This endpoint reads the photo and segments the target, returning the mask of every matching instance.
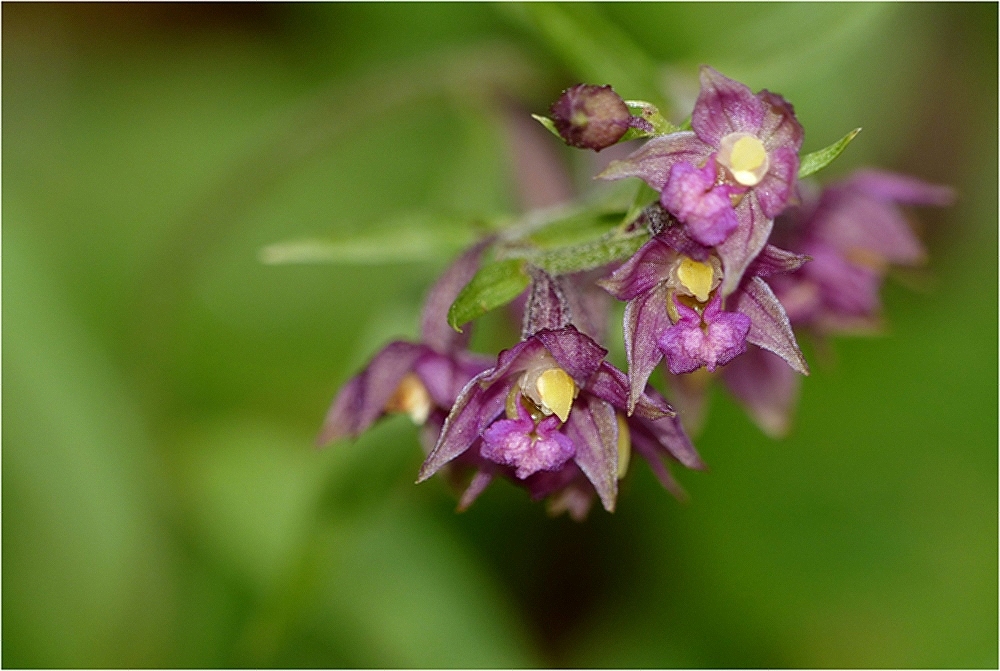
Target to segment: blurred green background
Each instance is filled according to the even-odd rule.
[[[997,503],[997,6],[993,4],[638,4],[534,6],[475,4],[56,5],[3,4],[3,282],[2,661],[4,666],[585,667],[996,667],[998,662]],[[499,482],[463,515],[443,481],[412,485],[422,455],[409,420],[393,417],[357,441],[317,452],[311,443],[333,394],[390,336],[415,334],[420,298],[455,248],[383,264],[266,266],[257,257],[262,246],[286,239],[377,231],[411,212],[474,218],[519,211],[508,110],[542,112],[564,87],[582,80],[613,84],[626,97],[693,102],[699,63],[791,99],[806,130],[805,151],[821,148],[857,125],[865,131],[821,178],[832,179],[864,164],[899,170],[959,189],[955,208],[918,213],[932,257],[927,272],[902,275],[884,291],[890,333],[878,338],[836,340],[830,352],[813,352],[794,432],[782,442],[765,439],[721,390],[714,394],[707,428],[697,442],[712,471],[677,474],[692,497],[683,505],[661,490],[641,461],[626,481],[614,516],[597,508],[585,524],[550,518],[519,489]],[[585,191],[593,165],[543,135],[575,171],[577,188]],[[480,330],[480,346],[507,346],[510,332]]]

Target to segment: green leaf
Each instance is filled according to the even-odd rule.
[[[525,259],[507,259],[489,262],[482,266],[470,282],[462,290],[450,308],[448,314],[448,323],[457,331],[461,332],[461,326],[481,316],[490,310],[508,303],[519,295],[530,284],[530,278],[525,271]]]
[[[547,129],[562,141],[562,137],[556,128],[554,122],[551,118],[536,114],[531,114],[531,116],[543,125]]]
[[[369,230],[354,236],[331,240],[315,238],[288,241],[269,245],[260,250],[260,260],[267,265],[317,263],[332,263],[362,265],[434,261],[452,256],[478,239],[483,232],[482,227],[472,222],[451,221],[437,216],[421,214],[411,214],[396,219],[374,231]]]
[[[834,144],[806,155],[802,157],[798,174],[798,178],[801,179],[813,174],[830,164],[833,160],[837,158],[847,146],[860,132],[862,128],[856,128],[848,133]]]
[[[650,123],[654,129],[653,135],[659,135],[671,133],[681,130],[680,127],[673,125],[664,117],[656,106],[651,103],[644,101],[626,100],[625,103],[629,109],[633,116],[641,117]],[[651,134],[639,131],[644,136],[650,136]]]
[[[560,248],[531,255],[530,259],[532,263],[554,275],[566,274],[598,268],[614,261],[626,258],[635,253],[648,239],[648,232],[644,230],[625,232],[615,230],[595,240],[580,244]]]

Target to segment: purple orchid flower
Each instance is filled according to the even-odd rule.
[[[604,360],[607,351],[571,324],[570,305],[561,282],[535,269],[532,288],[525,310],[523,339],[513,347],[500,353],[495,366],[477,375],[462,390],[446,420],[438,440],[422,467],[417,481],[421,483],[449,463],[472,453],[485,461],[463,495],[459,507],[467,507],[498,473],[526,487],[534,498],[553,497],[550,504],[556,511],[567,510],[575,517],[584,516],[595,493],[606,509],[613,512],[617,495],[617,483],[631,447],[630,432],[639,436],[636,444],[641,453],[655,461],[654,470],[666,471],[662,461],[664,454],[691,468],[703,468],[702,462],[666,401],[651,389],[639,395],[634,404],[635,419],[629,423],[622,414],[630,396],[626,375]],[[676,488],[668,473],[666,479]]]
[[[704,367],[710,371],[731,361],[745,351],[749,342],[779,355],[796,371],[808,375],[808,370],[783,309],[764,278],[798,269],[808,258],[770,246],[766,246],[747,271],[736,292],[726,298],[720,289],[725,281],[722,263],[714,253],[689,239],[681,227],[669,226],[656,235],[625,263],[599,284],[618,299],[627,302],[624,315],[624,338],[630,378],[629,412],[661,358],[666,358],[670,373],[689,373]]]
[[[794,325],[806,327],[818,334],[873,331],[878,329],[880,306],[879,294],[887,269],[892,265],[914,266],[922,263],[927,255],[907,222],[900,205],[948,205],[954,200],[954,191],[948,187],[929,184],[913,178],[884,171],[862,170],[840,183],[830,185],[818,194],[806,191],[803,205],[790,211],[778,221],[776,233],[786,238],[790,247],[812,257],[812,261],[794,274],[780,278],[775,284],[775,290]]]
[[[775,217],[783,211],[794,192],[803,132],[791,105],[780,96],[765,90],[755,95],[747,86],[726,77],[705,65],[700,70],[701,91],[691,115],[692,130],[655,137],[626,159],[614,162],[597,177],[610,180],[637,176],[661,193],[661,204],[687,227],[689,235],[702,245],[716,246],[725,272],[722,293],[727,296],[736,290],[746,269],[767,243]]]
[[[442,275],[429,294],[423,310],[421,325],[421,342],[393,341],[377,353],[364,370],[346,383],[336,397],[324,421],[316,444],[323,445],[339,439],[358,436],[387,413],[399,412],[408,414],[414,423],[428,428],[422,440],[433,445],[444,417],[468,381],[491,365],[491,360],[464,350],[471,333],[458,334],[447,323],[447,311],[460,290],[474,276],[481,254],[490,241],[484,241],[468,250]]]
[[[879,293],[888,266],[920,264],[926,253],[901,212],[900,205],[947,205],[953,201],[954,190],[889,172],[864,170],[819,192],[809,184],[802,184],[803,204],[778,218],[774,235],[785,246],[812,257],[810,262],[790,274],[776,276],[771,280],[776,294],[793,326],[820,335],[877,330],[879,323]],[[752,346],[725,369],[722,378],[731,393],[766,434],[776,437],[786,435],[799,393],[800,380],[776,355]]]

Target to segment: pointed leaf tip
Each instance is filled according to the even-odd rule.
[[[483,265],[468,284],[462,290],[448,311],[448,324],[457,331],[461,333],[461,326],[481,316],[492,309],[502,306],[517,297],[530,284],[530,278],[525,271],[525,261],[521,259],[508,259],[500,261],[494,261]]]
[[[824,148],[806,155],[802,157],[798,174],[798,178],[802,179],[815,173],[827,166],[840,155],[851,141],[863,130],[860,127],[853,130],[848,133],[838,141]]]
[[[554,122],[551,118],[541,115],[535,114],[531,114],[532,117],[540,123],[554,135],[561,140],[563,139],[556,127]]]

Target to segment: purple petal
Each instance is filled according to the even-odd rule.
[[[674,374],[688,373],[704,366],[711,372],[718,366],[724,365],[745,350],[748,331],[751,327],[750,318],[738,312],[721,312],[721,298],[717,293],[700,317],[696,311],[675,300],[681,319],[661,334],[659,344],[667,360],[670,372]],[[708,327],[703,330],[702,321]]]
[[[578,467],[572,460],[556,471],[540,471],[526,478],[523,483],[527,488],[533,500],[539,500],[571,485],[574,481],[581,480],[589,487],[589,483]]]
[[[955,198],[955,191],[950,187],[931,184],[908,176],[885,171],[869,169],[856,171],[846,183],[845,186],[865,193],[879,200],[896,202],[901,204],[945,206],[952,204]]]
[[[355,437],[368,428],[381,416],[404,376],[413,369],[416,360],[430,350],[425,345],[396,340],[378,352],[365,369],[346,384],[339,393],[328,412],[316,444],[324,445],[334,440],[346,437]]]
[[[669,247],[658,236],[651,239],[607,278],[598,281],[598,285],[620,300],[627,301],[647,292],[669,277],[669,267],[677,259],[677,253]]]
[[[819,242],[815,242],[806,248],[813,259],[802,272],[806,277],[817,285],[824,308],[846,316],[861,317],[870,316],[877,312],[880,306],[879,293],[882,277],[878,271],[851,263],[829,246]]]
[[[809,261],[810,257],[806,255],[793,253],[770,244],[768,244],[754,260],[748,268],[747,273],[749,275],[765,278],[773,275],[788,274],[796,271]]]
[[[480,436],[485,429],[503,412],[507,396],[516,381],[510,380],[484,388],[482,384],[493,371],[487,371],[472,379],[461,392],[446,420],[437,443],[423,464],[418,475],[417,484],[429,478],[446,464],[466,451]]]
[[[804,132],[795,115],[793,106],[780,95],[764,89],[757,96],[768,108],[761,125],[758,137],[762,140],[767,151],[772,152],[781,147],[787,148],[797,155],[802,146]]]
[[[464,333],[458,333],[448,324],[447,315],[450,307],[461,291],[476,273],[484,249],[494,240],[490,238],[478,243],[463,253],[440,277],[430,291],[423,308],[421,319],[421,340],[439,352],[443,353],[462,349],[468,341],[471,331],[465,328]]]
[[[684,226],[673,225],[666,228],[655,237],[660,240],[669,247],[682,255],[687,256],[697,261],[703,262],[707,260],[711,252],[710,248],[703,245],[692,238]]]
[[[576,453],[576,449],[573,442],[558,430],[559,420],[555,416],[543,419],[537,426],[522,405],[518,404],[518,418],[513,420],[505,419],[496,421],[483,432],[482,437],[481,456],[498,464],[515,467],[517,478],[522,480],[539,471],[552,471],[557,470]]]
[[[793,187],[796,181],[799,167],[799,159],[796,151],[788,147],[781,147],[769,153],[769,169],[765,176],[753,189],[762,212],[766,218],[772,219],[784,210],[792,193]]]
[[[605,180],[615,180],[631,177],[639,177],[657,191],[661,191],[668,180],[670,170],[674,164],[684,161],[696,166],[702,165],[707,158],[713,151],[713,147],[705,144],[693,132],[683,131],[653,138],[624,160],[614,161],[595,178]]]
[[[618,429],[614,408],[607,402],[589,394],[579,399],[566,425],[566,430],[576,447],[576,453],[574,460],[593,485],[606,510],[613,513],[617,491],[617,451]]]
[[[493,473],[485,470],[479,470],[473,477],[469,485],[462,494],[457,507],[457,512],[463,512],[468,509],[493,480]]]
[[[633,438],[647,434],[654,442],[654,449],[678,461],[688,468],[699,470],[704,470],[706,466],[687,435],[678,417],[663,418],[656,420],[650,420],[634,417],[629,420],[629,424]]]
[[[713,147],[718,147],[723,136],[734,132],[759,133],[769,106],[753,94],[746,85],[726,77],[709,66],[702,66],[700,70],[701,91],[695,104],[691,119],[692,127],[699,139]]]
[[[711,158],[702,170],[686,162],[677,163],[671,168],[669,179],[661,194],[660,204],[683,223],[693,239],[705,246],[714,246],[723,241],[739,225],[729,195],[740,190],[728,185],[716,185],[716,163]]]
[[[658,442],[650,435],[630,427],[632,448],[637,453],[647,462],[655,476],[662,486],[676,498],[681,501],[688,501],[688,495],[674,478],[663,461],[662,454],[657,450]]]
[[[627,359],[630,387],[627,410],[630,416],[634,411],[636,402],[646,387],[647,381],[663,355],[658,344],[660,336],[671,326],[667,311],[668,293],[665,284],[660,286],[628,302],[624,311],[624,342]]]
[[[584,479],[582,483],[574,482],[552,497],[547,508],[549,515],[556,516],[566,511],[575,522],[584,522],[593,503],[595,492],[589,482]]]
[[[754,191],[750,191],[736,208],[736,214],[740,221],[739,227],[717,248],[723,263],[724,275],[722,293],[727,296],[736,290],[747,267],[766,245],[774,221],[766,217],[759,207]]]
[[[543,330],[536,334],[535,338],[545,347],[562,369],[571,376],[580,388],[584,387],[589,379],[597,370],[607,354],[607,350],[600,346],[589,337],[581,333],[573,326],[553,331]]]
[[[495,367],[484,373],[480,380],[480,384],[484,387],[490,386],[509,375],[526,369],[539,354],[544,350],[544,346],[538,338],[533,337],[521,341],[510,348],[499,353]]]
[[[735,309],[749,317],[752,324],[747,335],[747,341],[775,353],[786,361],[795,371],[808,376],[808,367],[797,343],[785,311],[766,282],[759,277],[755,277],[741,287],[741,291],[735,297]]]
[[[797,399],[800,385],[800,378],[779,356],[755,346],[750,346],[745,354],[732,361],[723,372],[723,378],[728,388],[762,430],[771,437],[778,438],[787,435],[790,423],[790,415]]]
[[[600,369],[591,379],[586,389],[590,393],[606,401],[619,410],[626,410],[629,398],[630,388],[629,381],[626,375],[609,363],[603,362]],[[637,398],[634,409],[635,415],[649,419],[658,419],[664,417],[674,417],[674,409],[660,395],[655,393],[652,387],[647,385],[645,392]]]
[[[814,235],[820,240],[847,255],[861,250],[874,253],[876,258],[883,262],[910,265],[925,261],[924,249],[897,206],[864,193],[843,187],[832,187],[825,191],[811,223]]]

